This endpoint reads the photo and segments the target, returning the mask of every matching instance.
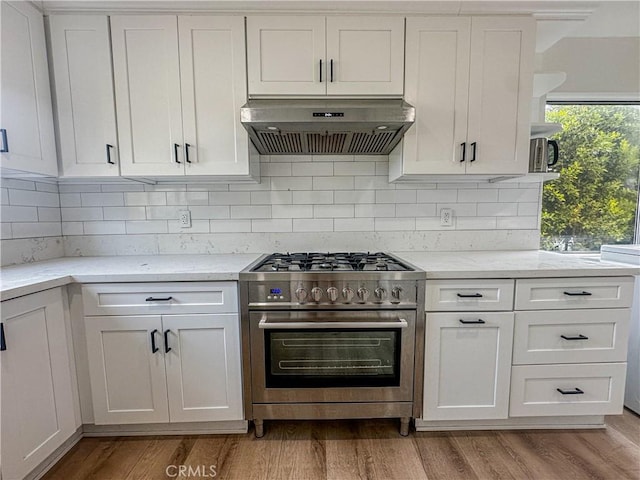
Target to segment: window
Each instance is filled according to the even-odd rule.
[[[639,207],[638,187],[640,179],[640,105],[584,104],[548,104],[546,110],[546,121],[562,124],[563,131],[551,137],[560,143],[560,160],[556,168],[560,175],[557,180],[546,182],[543,188],[541,227],[541,249],[565,251],[599,251],[602,244],[626,244],[640,241],[638,213]]]

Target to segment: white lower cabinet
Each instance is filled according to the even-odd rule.
[[[512,312],[466,313],[427,313],[426,343],[425,356],[426,361],[423,415],[425,420],[451,420],[496,419],[507,418],[509,407],[509,390],[514,316]]]
[[[96,425],[219,421],[228,420],[243,420],[239,318],[237,311],[237,288],[235,282],[195,283],[190,293],[188,283],[176,284],[158,284],[154,293],[154,284],[103,284],[83,287],[85,310],[85,326],[94,416]],[[95,310],[95,299],[101,299],[102,304],[125,298],[137,314],[145,307],[149,314],[97,316],[87,314]],[[183,310],[193,310],[199,304],[203,313],[178,314]],[[139,297],[146,305],[136,302],[134,297]],[[217,313],[220,309],[231,313]]]
[[[5,480],[23,479],[74,434],[77,428],[73,380],[63,298],[61,288],[57,288],[2,302],[2,327],[4,334],[4,350],[0,351],[1,428],[1,477]]]

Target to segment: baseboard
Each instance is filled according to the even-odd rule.
[[[511,430],[534,429],[594,429],[605,428],[605,423],[604,416],[555,416],[551,417],[522,417],[505,419],[487,420],[454,420],[428,421],[420,419],[415,419],[415,425],[416,431],[442,431],[465,430]]]
[[[78,429],[60,446],[25,477],[23,480],[36,480],[41,478],[71,449],[83,438],[82,427],[78,427]]]
[[[111,436],[133,436],[156,435],[180,435],[203,434],[243,434],[248,432],[248,422],[244,420],[236,421],[202,422],[186,423],[133,424],[127,425],[103,425],[83,424],[83,430],[84,436],[88,437]]]

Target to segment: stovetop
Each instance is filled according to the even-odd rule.
[[[251,269],[251,272],[361,272],[414,271],[414,269],[392,256],[382,252],[339,252],[331,253],[309,252],[300,252],[296,253],[275,253],[268,256],[261,262]]]

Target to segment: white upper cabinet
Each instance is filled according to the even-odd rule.
[[[6,169],[52,176],[57,176],[58,171],[56,157],[51,99],[42,14],[28,2],[13,2],[1,1],[1,14],[0,146],[0,164],[2,169]]]
[[[404,19],[400,17],[341,17],[287,16],[279,17],[260,16],[247,18],[247,37],[249,94],[257,96],[266,95],[374,95],[401,96],[403,92],[404,48]]]
[[[166,175],[184,175],[184,165],[178,41],[177,17],[165,15],[146,16],[145,15],[111,16],[112,42],[116,104],[120,150],[121,173],[125,176]]]
[[[253,95],[325,95],[326,89],[327,67],[325,57],[325,16],[294,16],[280,17],[260,16],[262,17],[247,17],[247,49],[249,93]]]
[[[246,61],[244,31],[244,18],[238,17],[183,16],[178,18],[178,23],[184,144],[185,175],[230,176],[250,175],[249,146],[248,134],[240,122],[239,110],[247,100],[246,81]]]
[[[257,177],[255,156],[250,154],[248,136],[240,122],[240,108],[246,101],[246,61],[243,18],[206,16],[131,16],[111,16],[112,42],[121,169],[121,175],[149,177],[196,175],[232,180],[244,180]]]
[[[494,175],[524,174],[527,170],[530,129],[529,113],[532,90],[535,34],[535,21],[532,17],[475,17],[407,18],[406,100],[416,107],[416,123],[406,134],[403,141],[390,156],[390,180],[406,180],[422,175],[445,174],[471,174]]]
[[[119,176],[118,151],[108,17],[92,15],[77,16],[69,15],[55,15],[49,17],[51,48],[58,125],[61,177]]]
[[[400,17],[327,17],[326,36],[328,70],[327,95],[359,95],[363,94],[380,95],[403,95],[404,53],[404,18]]]

